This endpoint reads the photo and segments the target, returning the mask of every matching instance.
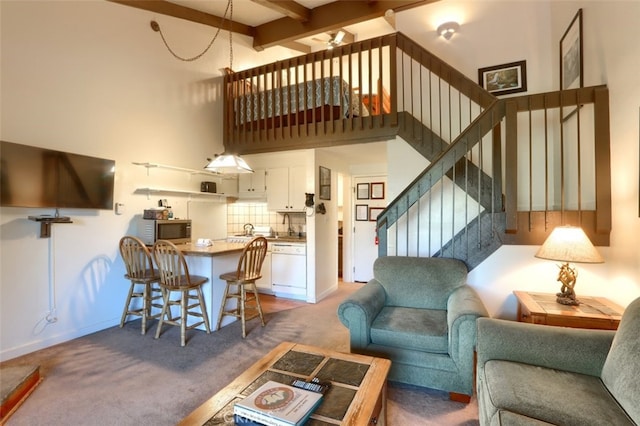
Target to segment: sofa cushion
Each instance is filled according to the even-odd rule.
[[[431,258],[384,256],[376,259],[373,266],[374,278],[385,288],[386,298],[385,305],[432,309],[446,309],[449,296],[455,289],[466,284],[467,272],[467,266],[461,261],[456,259],[442,258]]]
[[[640,422],[640,338],[640,297],[627,307],[612,343],[610,351],[604,364],[601,376],[604,383],[619,403],[636,422]]]
[[[500,410],[496,414],[491,421],[491,426],[548,426],[554,424],[545,422],[508,411]]]
[[[373,344],[396,347],[433,353],[448,353],[448,335],[446,311],[442,310],[436,310],[386,306],[380,312],[371,325],[371,340]]]
[[[606,424],[619,425],[630,425],[634,424],[612,396],[598,377],[573,373],[502,360],[490,360],[484,365],[485,383],[488,393],[488,398],[497,410],[504,410],[554,424],[570,426],[602,425]]]

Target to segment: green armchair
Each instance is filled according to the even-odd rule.
[[[569,426],[634,425],[640,421],[640,297],[626,308],[617,331],[580,329],[549,326],[485,318],[478,321],[477,370],[477,389],[480,425],[565,425]]]
[[[376,259],[374,266],[374,278],[340,304],[338,314],[340,321],[349,329],[351,352],[386,358],[392,361],[389,380],[448,391],[452,399],[468,402],[474,387],[474,352],[476,341],[476,318],[489,315],[474,289],[466,284],[467,270],[465,263],[455,259],[404,257],[389,256]]]

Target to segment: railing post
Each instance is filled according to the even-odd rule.
[[[397,127],[398,123],[398,97],[397,64],[397,41],[398,33],[391,39],[389,44],[390,56],[389,67],[391,100],[391,110],[390,112],[391,120],[390,127]]]
[[[505,128],[505,198],[506,230],[507,233],[516,233],[518,228],[517,219],[517,118],[517,102],[506,100]]]
[[[594,124],[595,146],[596,202],[596,233],[602,232],[609,233],[612,227],[611,208],[611,177],[610,144],[609,93],[607,87],[603,88],[596,88],[594,94]]]
[[[376,230],[378,247],[378,257],[382,257],[387,256],[388,244],[388,237],[387,222],[386,218],[378,222]]]

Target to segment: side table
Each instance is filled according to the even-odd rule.
[[[617,330],[624,308],[603,297],[578,296],[581,304],[577,306],[570,306],[557,303],[555,294],[518,291],[513,291],[518,301],[517,318],[520,322],[579,328]]]

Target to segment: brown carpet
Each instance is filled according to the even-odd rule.
[[[321,302],[266,315],[267,324],[263,329],[256,319],[247,324],[248,336],[243,341],[238,321],[210,335],[196,330],[189,332],[187,346],[181,348],[178,327],[165,327],[159,340],[154,339],[156,321],[145,335],[140,335],[140,320],[128,322],[124,328],[114,327],[5,362],[2,366],[39,365],[44,381],[8,420],[7,425],[174,425],[283,340],[319,346],[347,352],[349,347],[347,330],[339,321],[336,314],[337,306],[344,297],[358,288],[360,284],[341,284],[338,291]],[[475,398],[468,405],[449,401],[446,393],[419,387],[390,383],[387,408],[388,425],[478,425],[478,410]]]

